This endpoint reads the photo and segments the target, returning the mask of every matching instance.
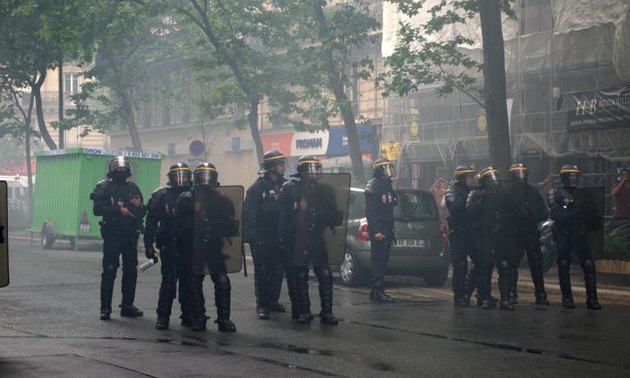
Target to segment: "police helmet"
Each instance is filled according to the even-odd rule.
[[[379,176],[383,175],[389,178],[393,178],[395,174],[395,170],[392,162],[385,158],[379,158],[373,162],[372,166],[373,170],[375,176],[379,175]]]
[[[456,167],[454,174],[454,178],[459,182],[460,182],[464,183],[467,177],[474,177],[475,174],[475,170],[469,165],[460,165]]]
[[[580,175],[580,169],[575,165],[562,165],[560,172],[560,179],[562,183],[565,187],[577,187]]]
[[[271,150],[264,153],[262,160],[262,168],[264,171],[268,171],[272,169],[279,164],[285,164],[286,160],[285,156],[278,150]]]
[[[491,183],[493,183],[497,182],[500,178],[499,171],[493,167],[489,166],[481,170],[477,176],[477,178],[480,184],[484,187],[485,187]]]
[[[509,171],[509,178],[526,182],[528,178],[528,168],[526,167],[521,163],[515,163],[510,166]]]
[[[212,163],[205,162],[196,166],[193,173],[194,181],[194,186],[209,186],[216,187],[218,184],[218,173],[215,167]]]
[[[299,158],[297,164],[297,173],[321,173],[322,169],[322,166],[319,160],[315,156],[311,155],[304,155]]]
[[[132,175],[131,170],[131,165],[129,161],[123,156],[118,156],[109,161],[108,166],[108,176],[112,176],[116,172],[124,172],[125,177],[129,177]]]
[[[173,187],[192,186],[192,172],[187,164],[182,162],[178,162],[178,163],[171,165],[167,174],[169,186]]]

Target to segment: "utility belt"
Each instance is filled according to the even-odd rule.
[[[101,234],[103,238],[112,236],[127,235],[133,235],[137,237],[144,231],[144,226],[140,225],[130,228],[126,226],[120,222],[109,220],[102,220],[99,222]]]

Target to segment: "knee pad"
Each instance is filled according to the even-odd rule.
[[[230,288],[230,280],[227,274],[225,273],[218,273],[213,275],[213,280],[215,284],[225,288]]]
[[[316,268],[316,274],[320,282],[328,282],[332,283],[333,282],[333,278],[332,273],[329,267],[325,266],[326,267],[322,267]]]
[[[565,259],[559,259],[557,262],[559,270],[560,268],[564,268],[568,269],[570,267],[570,263],[569,260]]]
[[[586,259],[582,264],[583,269],[586,270],[590,271],[594,270],[595,266],[593,260],[590,259]]]

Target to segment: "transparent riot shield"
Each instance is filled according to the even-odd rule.
[[[578,188],[574,193],[574,203],[577,214],[574,222],[573,245],[577,248],[588,246],[592,259],[598,259],[602,257],[603,253],[603,226],[605,199],[605,187],[592,187],[590,188]]]
[[[194,274],[231,273],[240,271],[242,267],[241,255],[242,251],[242,219],[244,190],[243,186],[222,186],[214,189],[210,187],[200,186],[194,188],[194,209],[192,242],[193,246],[192,253],[192,269]]]
[[[350,182],[351,178],[349,174],[316,174],[307,176],[300,181],[297,200],[294,204],[296,227],[294,255],[294,261],[297,266],[320,265],[338,265],[343,263],[346,239]]]
[[[508,261],[511,265],[519,261],[523,250],[522,235],[523,218],[528,196],[528,183],[512,180],[500,181],[486,189],[484,193],[482,237],[482,260],[488,262]]]
[[[0,181],[0,287],[6,287],[9,283],[8,249],[8,212],[7,189],[7,183],[4,181]]]

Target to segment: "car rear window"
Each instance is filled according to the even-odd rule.
[[[398,200],[398,204],[394,208],[394,218],[397,220],[407,221],[416,220],[432,220],[437,219],[437,211],[434,199],[431,194],[422,192],[397,192]]]

